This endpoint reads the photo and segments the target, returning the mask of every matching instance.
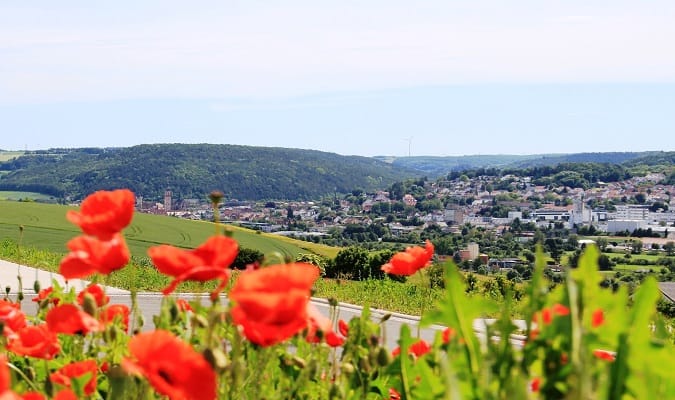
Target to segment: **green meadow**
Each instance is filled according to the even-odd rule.
[[[22,200],[45,201],[54,201],[54,198],[51,196],[39,193],[31,192],[5,191],[0,191],[0,200],[11,200],[15,201]]]
[[[17,242],[21,241],[24,247],[34,247],[62,254],[67,251],[65,245],[68,240],[80,234],[79,228],[66,221],[65,214],[68,209],[73,209],[66,206],[28,202],[0,201],[0,240],[8,238]],[[168,244],[185,248],[193,248],[198,246],[215,233],[215,225],[208,222],[187,220],[171,217],[136,213],[131,224],[124,232],[131,254],[138,257],[145,256],[149,247],[164,244]],[[255,249],[262,252],[273,262],[276,258],[280,263],[286,257],[294,257],[301,253],[313,253],[333,258],[339,249],[318,245],[312,243],[269,235],[243,228],[226,226],[241,247]],[[19,226],[24,227],[21,235]]]

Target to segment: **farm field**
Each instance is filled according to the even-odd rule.
[[[7,191],[0,191],[0,200],[8,200],[17,201],[21,199],[26,200],[26,199],[38,201],[54,201],[54,198],[51,196],[39,193],[31,192]]]
[[[35,247],[59,253],[66,253],[65,243],[80,233],[79,229],[66,220],[65,214],[68,207],[59,205],[24,202],[0,201],[0,239],[8,238],[17,241],[19,240],[19,226],[23,226],[22,245],[29,247]],[[195,248],[215,232],[213,224],[202,221],[193,221],[163,216],[136,213],[131,224],[124,232],[131,253],[135,256],[145,256],[149,247],[161,244],[169,244],[186,248]],[[327,246],[322,246],[307,242],[257,233],[251,230],[235,227],[228,227],[241,247],[259,250],[272,260],[282,261],[284,257],[294,257],[301,253],[314,253],[332,258],[338,250]]]
[[[13,158],[18,157],[24,154],[26,152],[20,151],[0,151],[0,162],[2,162],[10,160]]]

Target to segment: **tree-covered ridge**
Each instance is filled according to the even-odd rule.
[[[30,153],[0,164],[0,170],[6,171],[0,179],[0,190],[20,190],[44,193],[60,197],[65,196],[81,198],[96,190],[126,187],[149,198],[160,198],[168,186],[178,198],[203,197],[205,192],[214,189],[222,190],[228,198],[253,200],[264,199],[313,199],[330,193],[351,191],[355,187],[374,190],[415,175],[411,171],[367,157],[352,156],[309,150],[228,145],[198,144],[155,144],[111,149],[55,149]]]

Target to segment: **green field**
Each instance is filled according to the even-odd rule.
[[[51,196],[39,193],[31,192],[6,191],[0,191],[0,200],[11,200],[15,201],[20,200],[48,201],[54,201],[54,198]]]
[[[59,205],[8,201],[0,201],[0,240],[7,238],[19,241],[19,226],[23,226],[22,245],[29,247],[34,247],[60,253],[66,253],[65,243],[80,233],[79,229],[66,220],[65,214],[68,207]],[[216,232],[213,224],[201,221],[193,221],[170,217],[136,213],[131,224],[124,232],[129,248],[134,256],[145,256],[149,247],[161,244],[169,244],[186,248],[195,248]],[[283,261],[283,257],[294,257],[300,253],[314,253],[333,258],[338,249],[302,241],[257,233],[251,230],[235,227],[229,228],[241,247],[256,249],[262,252],[272,261]]]

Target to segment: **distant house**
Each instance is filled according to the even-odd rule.
[[[405,195],[404,195],[402,200],[405,205],[414,207],[416,205],[417,201],[412,195],[408,194],[407,194]]]

